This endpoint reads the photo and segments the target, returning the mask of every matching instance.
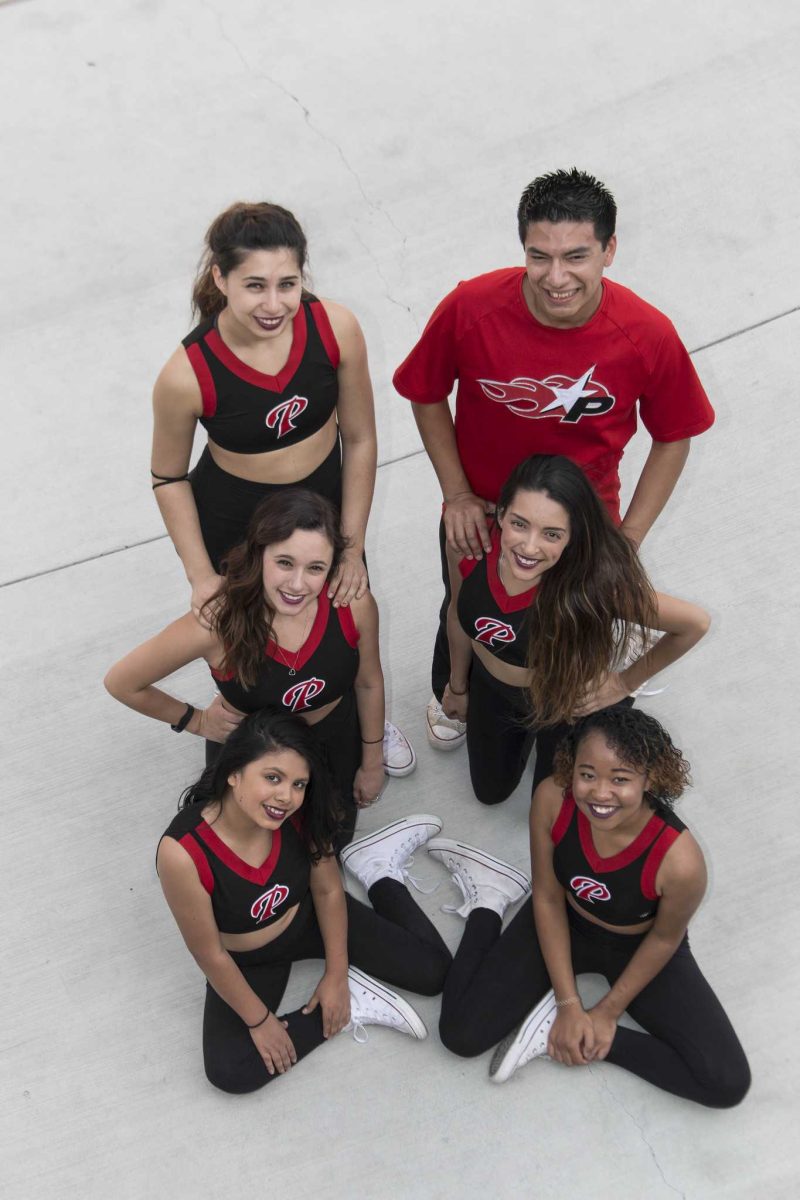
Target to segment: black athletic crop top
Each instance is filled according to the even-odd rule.
[[[601,857],[595,849],[590,821],[577,807],[571,791],[567,789],[551,835],[554,845],[553,866],[558,881],[570,894],[580,909],[610,924],[620,926],[633,925],[654,917],[658,906],[655,884],[657,872],[668,850],[686,827],[675,814],[663,807],[654,812],[645,827],[626,849],[611,857]]]
[[[303,441],[324,426],[337,407],[339,350],[326,312],[317,297],[307,296],[293,319],[293,340],[287,363],[277,376],[267,375],[241,361],[221,339],[215,318],[209,318],[200,324],[182,341],[201,390],[203,411],[200,421],[216,444],[228,451],[245,454],[267,452]]]
[[[522,667],[526,666],[528,642],[527,629],[527,614],[538,590],[536,586],[519,595],[509,596],[498,575],[499,532],[495,526],[491,533],[491,549],[481,560],[463,559],[459,562],[459,570],[463,579],[457,602],[457,614],[462,628],[469,638],[485,646],[496,657],[509,664]]]
[[[188,852],[194,863],[203,886],[210,896],[217,927],[223,933],[246,933],[273,923],[302,901],[309,889],[309,857],[297,829],[300,814],[296,813],[273,832],[271,852],[259,868],[242,861],[219,837],[202,816],[202,805],[198,804],[179,811],[162,836],[173,838]]]
[[[246,689],[234,675],[223,675],[217,669],[211,668],[218,690],[228,703],[246,714],[267,707],[284,707],[298,713],[313,711],[345,695],[353,686],[359,666],[358,633],[349,605],[337,608],[331,605],[326,588],[319,594],[317,612],[305,643],[296,653],[284,650],[271,638],[266,647],[263,667],[254,685]]]

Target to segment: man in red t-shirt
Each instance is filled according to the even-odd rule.
[[[637,410],[653,442],[621,527],[638,546],[663,509],[686,462],[690,438],[710,428],[715,416],[687,352],[668,318],[629,290],[602,277],[616,254],[616,204],[604,184],[576,169],[554,172],[534,180],[524,191],[518,210],[519,233],[525,252],[525,267],[501,269],[459,284],[436,308],[416,346],[394,374],[395,389],[413,403],[415,419],[442,488],[444,506],[441,535],[444,587],[449,594],[444,542],[462,556],[480,558],[490,547],[486,518],[507,476],[520,460],[534,453],[564,454],[584,469],[616,521],[620,520],[618,467],[625,446],[637,429]],[[442,714],[440,700],[450,672],[445,622],[448,595],[441,611],[432,670],[433,698],[428,707],[429,740],[439,748],[450,748],[463,742],[464,726]],[[447,400],[457,381],[455,422]]]

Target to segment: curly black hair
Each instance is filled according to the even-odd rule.
[[[645,795],[651,805],[671,808],[690,783],[689,764],[663,727],[656,719],[639,709],[623,706],[614,706],[590,714],[578,721],[560,743],[554,759],[553,775],[559,786],[568,787],[571,783],[578,746],[590,733],[598,732],[620,756],[621,762],[648,775],[648,788]]]

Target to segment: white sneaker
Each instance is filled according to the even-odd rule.
[[[421,1040],[427,1037],[427,1030],[422,1020],[410,1004],[390,989],[354,967],[350,967],[348,973],[351,1008],[351,1019],[344,1031],[353,1031],[354,1040],[362,1043],[367,1040],[365,1025],[382,1025]]]
[[[415,814],[400,819],[348,845],[340,853],[340,864],[348,871],[368,890],[377,879],[390,878],[409,883],[423,891],[409,874],[408,868],[413,862],[413,852],[442,830],[442,822],[438,817],[425,814]]]
[[[475,908],[487,908],[498,913],[502,917],[507,907],[527,895],[532,890],[529,878],[512,866],[474,847],[445,838],[433,838],[427,845],[428,853],[447,867],[460,890],[464,901],[461,906],[444,906],[443,911],[454,912],[466,918]]]
[[[462,745],[466,737],[466,723],[446,716],[439,701],[433,695],[426,709],[426,718],[427,734],[429,742],[434,748],[441,750],[452,750]]]
[[[552,988],[534,1008],[518,1028],[499,1043],[492,1058],[489,1069],[489,1075],[493,1082],[502,1083],[509,1079],[514,1072],[536,1057],[546,1056],[548,1037],[558,1013],[554,992]]]
[[[417,761],[415,752],[409,741],[399,728],[387,720],[384,727],[383,750],[383,764],[385,773],[390,776],[399,777],[407,776],[415,770]]]

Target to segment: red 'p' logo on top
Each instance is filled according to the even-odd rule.
[[[297,395],[290,399],[282,402],[269,411],[266,416],[266,423],[267,427],[276,431],[276,437],[279,439],[296,428],[294,421],[308,406],[308,399]]]
[[[325,689],[325,681],[315,677],[297,683],[287,689],[282,698],[283,705],[294,711],[301,711],[310,707],[311,701]]]
[[[590,903],[597,901],[607,901],[611,899],[611,894],[606,885],[590,877],[582,876],[575,876],[570,881],[570,886],[577,897]]]
[[[480,617],[475,620],[476,641],[491,647],[496,643],[513,643],[516,639],[516,635],[513,629],[509,624],[490,617]]]
[[[254,920],[262,922],[270,918],[277,908],[289,897],[289,890],[285,885],[275,884],[253,902],[250,912]]]

